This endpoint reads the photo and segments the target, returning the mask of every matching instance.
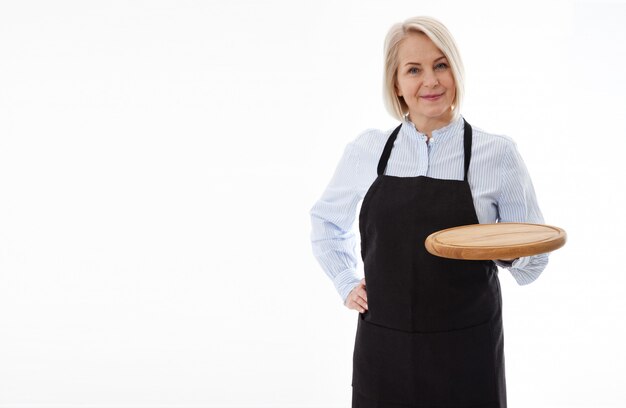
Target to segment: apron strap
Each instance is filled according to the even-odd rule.
[[[387,141],[377,167],[377,172],[379,176],[384,174],[393,146],[402,125],[401,123],[390,135]],[[470,124],[463,117],[464,127],[464,181],[467,181],[467,176],[471,158],[472,134],[472,129]]]
[[[464,125],[464,181],[467,181],[467,176],[470,163],[471,159],[472,133],[472,129],[470,124],[463,117]]]
[[[401,127],[402,122],[392,133],[388,139],[381,156],[378,165],[378,176],[383,175],[393,147],[394,142]]]

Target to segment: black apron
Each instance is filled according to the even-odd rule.
[[[472,127],[464,120],[464,180],[436,179],[424,176],[402,177],[384,175],[394,142],[402,124],[389,136],[378,165],[378,176],[363,199],[359,220],[362,254],[369,310],[359,314],[353,360],[353,407],[365,408],[406,407],[506,407],[506,399],[500,286],[495,263],[491,261],[472,261],[447,259],[434,256],[427,252],[424,245],[425,238],[435,231],[456,226],[478,223],[467,175],[471,159]]]

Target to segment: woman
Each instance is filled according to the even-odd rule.
[[[349,143],[329,185],[310,211],[313,228],[311,236],[315,256],[336,287],[346,307],[360,311],[353,360],[353,407],[506,407],[501,296],[496,264],[509,270],[521,286],[536,279],[547,264],[547,254],[510,260],[464,261],[434,257],[425,250],[424,241],[429,234],[438,230],[466,224],[504,222],[544,223],[529,175],[512,139],[506,136],[491,134],[470,125],[460,113],[463,90],[463,66],[455,42],[445,26],[430,17],[414,17],[391,27],[385,42],[385,102],[390,113],[402,123],[389,131],[367,130]],[[365,279],[359,280],[356,275],[355,241],[352,230],[357,204],[362,200],[359,223]]]

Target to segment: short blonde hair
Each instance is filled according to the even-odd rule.
[[[464,69],[458,48],[451,34],[443,24],[434,18],[425,16],[418,16],[406,20],[402,23],[396,23],[390,29],[385,39],[384,52],[384,70],[383,93],[385,106],[389,113],[397,119],[402,120],[408,112],[408,107],[403,98],[396,94],[396,86],[398,66],[398,52],[400,43],[412,32],[423,33],[438,47],[448,60],[451,66],[456,89],[455,98],[452,104],[453,117],[458,119],[464,94]]]

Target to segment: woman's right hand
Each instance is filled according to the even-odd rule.
[[[350,309],[358,310],[360,313],[364,313],[368,308],[367,299],[365,278],[363,278],[358,285],[353,288],[347,297],[344,305]]]

